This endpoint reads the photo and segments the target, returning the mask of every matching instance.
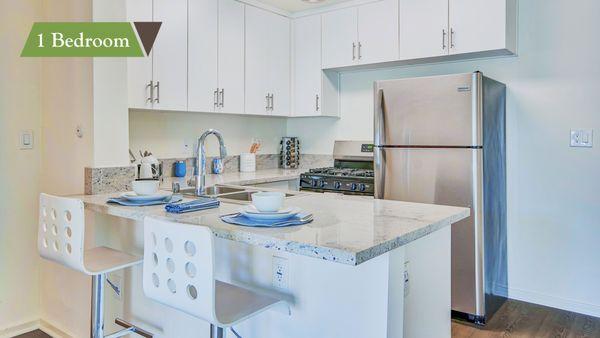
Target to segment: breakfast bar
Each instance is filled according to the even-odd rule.
[[[265,292],[283,295],[291,306],[291,315],[284,311],[270,310],[235,328],[243,336],[284,337],[409,337],[415,334],[434,334],[438,337],[450,337],[450,225],[469,216],[469,210],[464,208],[373,199],[368,197],[297,192],[286,198],[286,205],[300,208],[315,215],[311,223],[298,226],[275,228],[244,227],[225,223],[218,216],[238,212],[243,204],[222,201],[219,208],[181,214],[166,213],[164,206],[128,207],[105,202],[119,194],[107,194],[71,196],[83,200],[86,211],[94,212],[96,244],[112,246],[137,254],[142,254],[143,220],[147,216],[193,226],[207,226],[215,236],[217,276],[219,280]],[[141,268],[133,268],[127,284],[131,289],[123,309],[125,317],[162,331],[167,336],[177,336],[184,328],[185,317],[147,299],[141,291]],[[273,278],[274,260],[285,267],[286,279],[275,285]],[[425,327],[411,322],[426,314],[431,324]],[[184,197],[185,202],[193,197]]]

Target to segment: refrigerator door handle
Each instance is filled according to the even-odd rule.
[[[385,153],[386,149],[381,147],[374,147],[374,174],[375,178],[374,195],[375,199],[384,199],[385,193],[385,183],[386,155]]]
[[[375,133],[374,136],[374,144],[377,146],[384,145],[386,140],[385,133],[385,127],[384,102],[384,94],[383,89],[377,89],[375,97],[375,105],[374,109],[375,117],[374,119],[375,123],[374,128]]]

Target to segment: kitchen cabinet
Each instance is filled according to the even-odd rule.
[[[246,6],[245,16],[246,20],[246,29],[245,64],[247,65],[245,73],[245,110],[247,114],[267,115],[288,116],[290,111],[290,20],[280,15],[252,6]]]
[[[516,52],[516,8],[517,0],[490,0],[486,1],[470,0],[399,0],[400,26],[400,59],[404,60],[451,55],[474,53],[493,55],[512,54]]]
[[[151,53],[149,57],[133,58],[128,58],[128,90],[130,108],[176,110],[187,110],[187,0],[128,0],[126,6],[128,19],[132,21],[161,21],[162,24]]]
[[[333,68],[398,60],[398,0],[383,0],[364,5],[323,13],[323,69]]]
[[[449,53],[448,38],[449,31],[448,24],[448,0],[399,0],[400,48],[400,59],[405,60],[447,55]]]
[[[190,111],[213,112],[244,113],[244,5],[234,0],[189,0],[188,11],[188,30],[189,34],[188,49],[189,62],[188,67],[188,103]]]
[[[299,18],[294,20],[292,28],[293,32],[293,46],[292,50],[293,54],[293,116],[313,116],[320,115],[322,110],[321,103],[322,98],[321,85],[322,70],[321,69],[321,15],[314,15]]]

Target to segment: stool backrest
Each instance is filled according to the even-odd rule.
[[[38,243],[38,250],[41,256],[45,258],[79,271],[87,273],[83,261],[85,220],[84,215],[84,205],[82,201],[78,199],[68,198],[56,196],[40,193],[39,214]]]
[[[216,322],[215,303],[214,254],[213,234],[209,228],[203,226],[189,225],[147,217],[144,220],[144,250],[143,273],[143,289],[146,296],[163,304],[182,311],[201,319],[214,323]]]

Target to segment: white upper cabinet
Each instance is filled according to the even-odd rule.
[[[358,52],[357,57],[359,63],[364,64],[392,61],[398,60],[399,51],[398,0],[383,0],[358,7]]]
[[[213,112],[217,110],[218,64],[218,6],[219,0],[189,0],[188,5],[188,61],[188,107],[190,111]]]
[[[400,59],[402,60],[423,58],[447,55],[449,50],[448,7],[448,0],[399,0],[400,30]]]
[[[154,0],[154,21],[161,21],[162,24],[154,45],[153,62],[154,96],[154,103],[153,108],[168,110],[187,110],[187,104],[187,34],[187,0]]]
[[[292,26],[293,34],[293,49],[292,49],[294,65],[293,66],[293,101],[294,103],[293,116],[311,116],[320,115],[322,110],[321,102],[322,96],[321,85],[322,87],[321,52],[321,15],[314,15],[295,19]]]
[[[128,99],[130,108],[144,109],[148,109],[152,108],[153,102],[151,95],[152,77],[152,51],[149,57],[135,57],[127,58],[128,86]],[[127,18],[131,21],[152,21],[152,2],[147,0],[127,0],[126,4]]]
[[[229,113],[244,113],[244,33],[245,29],[244,20],[244,5],[238,1],[232,0],[219,0],[218,31],[218,86],[219,90],[218,95],[218,104],[220,112]]]
[[[322,52],[322,60],[323,68],[330,68],[354,65],[357,60],[358,38],[358,9],[355,7],[348,8],[324,13],[322,17]]]
[[[245,33],[246,37],[245,58],[246,69],[245,84],[245,110],[248,114],[289,116],[290,107],[290,20],[277,14],[251,6],[246,6],[246,28]]]
[[[510,0],[488,0],[484,1],[476,0],[449,0],[450,52],[450,54],[458,54],[474,52],[505,49],[506,48],[511,49],[510,42],[507,45],[507,23],[510,19],[511,13],[507,12],[507,7],[514,3]]]

